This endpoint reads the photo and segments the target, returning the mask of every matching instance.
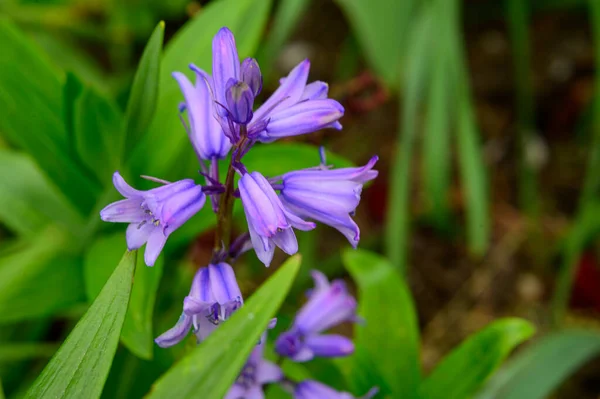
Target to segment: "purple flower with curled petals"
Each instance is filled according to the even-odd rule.
[[[195,72],[197,78],[194,86],[185,75],[179,72],[174,72],[173,76],[178,83],[185,99],[185,103],[180,107],[180,111],[186,111],[189,123],[184,125],[199,160],[206,160],[221,159],[226,157],[231,147],[231,143],[225,135],[219,123],[213,116],[213,107],[210,93],[209,78],[211,77],[204,76],[198,68],[193,66],[191,67]]]
[[[342,129],[338,121],[344,115],[344,109],[339,102],[327,98],[327,85],[322,82],[307,83],[310,64],[308,60],[303,61],[294,68],[286,78],[281,80],[281,85],[265,103],[254,112],[253,105],[262,88],[262,76],[257,61],[249,57],[240,64],[234,36],[230,30],[224,27],[219,30],[213,40],[213,52],[212,79],[205,79],[212,85],[215,113],[227,137],[235,144],[240,139],[240,126],[245,126],[248,136],[253,140],[268,142],[284,137],[309,133],[322,128]]]
[[[232,268],[229,264],[223,262],[215,265],[211,264],[207,267],[200,268],[194,277],[189,295],[184,299],[183,312],[175,326],[154,340],[161,347],[169,347],[175,345],[185,338],[191,327],[199,342],[203,341],[221,323],[229,318],[233,312],[243,305],[243,299]]]
[[[113,183],[115,187],[126,199],[115,202],[105,207],[100,213],[101,219],[108,222],[119,222],[130,223],[126,232],[127,245],[129,250],[137,249],[146,243],[146,248],[144,256],[145,262],[148,266],[153,266],[164,246],[169,235],[182,225],[202,208],[206,199],[201,186],[195,184],[193,180],[187,179],[172,183],[164,184],[163,186],[146,191],[137,190],[128,185],[117,171],[113,175]]]
[[[310,360],[316,356],[323,357],[340,357],[350,355],[354,350],[354,344],[349,338],[334,334],[320,334],[326,330],[345,321],[356,321],[356,301],[347,291],[345,284],[342,280],[335,280],[330,284],[325,275],[317,271],[313,271],[312,276],[315,282],[315,287],[310,294],[309,300],[298,313],[290,330],[281,334],[276,341],[275,348],[278,354],[290,358],[295,361],[301,362]]]
[[[358,245],[360,234],[359,228],[351,217],[360,201],[360,195],[364,183],[375,178],[379,172],[372,169],[379,157],[375,156],[364,166],[357,168],[347,168],[327,170],[303,170],[290,172],[282,176],[282,187],[280,191],[280,198],[286,209],[300,217],[315,220],[336,228],[346,237],[354,248]]]
[[[295,385],[293,396],[294,399],[355,399],[355,397],[349,393],[345,392],[339,392],[330,387],[329,386],[314,380],[305,380]],[[372,388],[366,395],[362,396],[362,399],[370,399],[378,392],[378,388]]]
[[[263,334],[258,345],[255,347],[240,374],[226,395],[224,399],[258,399],[264,397],[262,386],[265,384],[278,382],[282,380],[283,374],[279,366],[272,362],[265,360],[263,356],[266,338],[266,334]]]
[[[298,251],[298,246],[293,227],[302,230],[310,230],[315,227],[314,223],[307,222],[285,210],[273,188],[264,176],[257,172],[252,172],[242,176],[239,182],[239,190],[248,225],[251,242],[259,259],[268,267],[273,257],[275,246],[279,247],[290,256]]]

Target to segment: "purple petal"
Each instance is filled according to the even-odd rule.
[[[144,255],[144,259],[147,266],[153,266],[155,262],[163,248],[166,242],[167,238],[163,233],[162,229],[154,229],[154,231],[149,235]]]
[[[205,319],[202,319],[198,329],[194,332],[197,338],[197,342],[199,343],[204,341],[218,326],[218,324],[214,324],[209,321]]]
[[[368,162],[367,164],[361,167],[345,168],[327,170],[317,171],[301,171],[286,173],[286,178],[290,179],[297,175],[311,176],[311,172],[317,172],[319,175],[319,179],[324,180],[349,180],[354,182],[363,184],[377,177],[378,171],[372,169],[378,160],[378,156],[373,156]]]
[[[183,309],[184,313],[190,316],[199,315],[204,315],[214,304],[214,302],[205,302],[195,297],[189,296],[184,297]]]
[[[215,299],[218,303],[222,305],[232,300],[242,297],[233,269],[229,264],[223,262],[216,265],[208,265],[211,289]]]
[[[274,254],[274,250],[275,246],[269,238],[259,235],[255,229],[247,213],[246,213],[251,241],[254,248],[256,254],[260,261],[267,267],[269,266],[272,260]]]
[[[348,294],[344,282],[340,280],[333,281],[328,290],[317,291],[312,294],[309,300],[297,314],[294,325],[300,330],[307,334],[320,332],[330,328],[342,322],[355,319],[356,307],[356,302],[354,298]]]
[[[200,301],[205,302],[213,303],[215,300],[210,287],[210,275],[208,267],[201,267],[196,273],[192,282],[190,291],[189,296],[195,298]]]
[[[286,208],[286,204],[283,198],[281,196],[279,197],[284,206],[283,210],[285,214],[287,220],[290,225],[294,228],[303,231],[309,231],[316,228],[316,224],[312,222],[305,221],[295,214],[287,209]]]
[[[258,64],[256,60],[252,58],[247,58],[242,62],[241,69],[241,80],[247,84],[251,89],[255,98],[260,92],[262,88],[263,81],[260,69]]]
[[[251,386],[246,392],[244,399],[264,399],[264,394],[261,386]]]
[[[161,209],[160,221],[165,224],[163,225],[165,235],[167,236],[177,229],[190,219],[193,216],[201,210],[205,203],[206,197],[200,185],[196,185],[167,199]]]
[[[238,384],[233,384],[228,391],[224,398],[225,399],[244,399],[245,397],[246,389],[242,386]]]
[[[354,399],[350,394],[339,392],[328,386],[317,381],[309,380],[305,380],[296,385],[294,391],[294,399]]]
[[[324,82],[320,81],[316,81],[306,85],[306,86],[301,97],[300,101],[307,100],[326,99],[328,92],[328,84]]]
[[[274,191],[266,179],[256,171],[250,174],[246,174],[240,179],[239,184],[240,194],[247,219],[251,223],[258,234],[264,237],[272,237],[281,229],[285,229],[289,227],[283,211],[281,203]]]
[[[199,160],[208,160],[214,157],[220,159],[225,157],[231,147],[231,143],[225,136],[219,122],[213,117],[213,102],[210,95],[209,87],[203,76],[196,70],[196,83],[194,87],[184,74],[177,72],[173,73],[173,77],[177,80],[185,99],[190,128],[188,134]]]
[[[225,94],[227,82],[232,78],[240,81],[240,65],[234,35],[228,28],[224,27],[219,30],[215,36],[212,43],[213,57],[212,71],[213,79],[215,100],[219,103],[225,105],[226,101]],[[217,111],[221,116],[225,116],[225,111],[220,107],[216,107]]]
[[[326,276],[321,272],[317,270],[311,270],[311,275],[314,281],[315,287],[313,292],[321,291],[326,290],[330,288],[330,285],[328,280]]]
[[[337,101],[329,99],[302,102],[275,113],[271,114],[269,123],[266,129],[259,137],[260,141],[265,142],[270,142],[282,137],[296,136],[302,134],[310,133],[323,128],[340,119],[344,113],[344,109]]]
[[[310,208],[317,209],[324,213],[330,213],[345,214],[354,212],[360,201],[360,196],[362,189],[362,184],[347,180],[321,180],[318,173],[312,174],[311,178],[288,178],[284,176],[283,183],[284,187],[281,191],[281,195],[287,202],[291,202],[297,206],[302,207],[306,206]]]
[[[304,60],[295,67],[280,86],[269,98],[262,106],[258,108],[254,114],[253,122],[257,122],[280,110],[286,109],[299,101],[305,88],[311,63],[307,60]]]
[[[131,186],[127,184],[117,170],[113,175],[113,184],[114,186],[120,194],[127,198],[132,198],[141,197],[144,193],[131,187]]]
[[[261,385],[269,383],[277,382],[281,380],[283,376],[283,374],[279,366],[269,361],[264,360],[259,363],[256,373],[256,377],[257,383]]]
[[[156,230],[161,230],[149,222],[142,225],[138,224],[131,224],[127,227],[126,234],[126,238],[127,246],[130,251],[133,250],[138,249],[145,244],[148,240],[150,234]]]
[[[124,199],[110,204],[100,211],[100,216],[103,221],[111,222],[139,223],[146,219],[147,216],[141,206],[142,199],[138,198],[133,198],[131,199]]]
[[[182,313],[182,314],[174,327],[159,336],[155,340],[156,344],[162,348],[166,348],[174,345],[178,343],[185,338],[190,330],[192,323],[192,318]]]
[[[275,235],[272,239],[274,243],[286,253],[289,255],[295,254],[298,250],[298,245],[296,237],[292,228],[290,227],[279,232],[275,234]]]
[[[324,357],[341,357],[351,355],[354,351],[354,345],[351,339],[344,336],[332,334],[326,335],[310,335],[305,338],[304,344],[312,350],[315,356]]]

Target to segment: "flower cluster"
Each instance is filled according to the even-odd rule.
[[[361,232],[352,218],[359,203],[363,185],[377,176],[377,171],[373,169],[378,159],[375,155],[362,167],[334,169],[327,165],[322,149],[320,164],[308,169],[294,171],[278,176],[265,176],[258,171],[249,171],[242,160],[256,143],[269,143],[281,138],[310,133],[323,128],[343,129],[339,122],[345,111],[340,103],[328,97],[328,84],[319,81],[308,83],[309,60],[302,61],[283,79],[275,92],[258,108],[253,107],[264,83],[256,59],[248,58],[240,62],[233,34],[226,28],[221,28],[213,39],[212,75],[192,64],[190,69],[195,77],[193,82],[182,72],[172,73],[182,92],[183,100],[178,109],[181,121],[197,156],[204,185],[189,179],[174,182],[143,176],[160,186],[146,191],[137,190],[128,185],[118,171],[113,176],[114,187],[126,198],[106,206],[99,214],[104,221],[129,223],[125,239],[129,250],[139,249],[145,244],[144,262],[151,267],[160,254],[169,236],[204,207],[207,197],[218,220],[212,262],[197,271],[188,296],[184,299],[182,315],[174,327],[157,338],[156,343],[163,348],[175,345],[192,331],[199,343],[244,304],[231,263],[243,252],[252,248],[265,267],[271,264],[276,247],[291,255],[299,250],[294,230],[313,230],[319,221],[340,231],[355,248],[358,244]],[[349,355],[354,349],[351,339],[322,332],[344,321],[355,321],[356,303],[341,281],[328,282],[323,274],[313,272],[316,285],[307,304],[298,314],[291,329],[278,338],[275,346],[278,354],[296,361],[307,361],[316,356],[332,357]],[[262,359],[264,338],[256,348],[227,398],[262,397],[262,384],[280,381],[284,378],[279,367]],[[298,398],[349,398],[313,381],[306,381],[293,386],[294,396]],[[233,202],[241,200],[249,230],[231,242],[231,225]],[[218,169],[225,162],[227,166],[226,178],[222,179]],[[236,174],[240,177],[235,188]]]

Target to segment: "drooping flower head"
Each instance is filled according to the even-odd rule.
[[[219,123],[213,116],[213,104],[211,98],[209,83],[210,76],[205,75],[197,68],[192,66],[196,76],[196,81],[194,86],[185,75],[179,72],[174,72],[173,76],[178,83],[183,94],[185,101],[180,108],[180,112],[186,111],[189,123],[185,126],[192,145],[196,153],[199,160],[209,160],[225,158],[231,147],[231,143],[225,135]]]
[[[324,223],[335,228],[345,236],[353,247],[357,247],[360,236],[359,228],[351,217],[354,213],[359,203],[363,184],[377,176],[378,172],[372,169],[379,158],[375,155],[364,167],[323,170],[303,170],[286,173],[282,178],[282,188],[280,192],[280,197],[286,209],[300,217],[310,219]]]
[[[244,367],[241,371],[238,377],[226,395],[224,399],[258,399],[264,397],[262,386],[269,383],[274,383],[279,381],[283,378],[283,374],[279,366],[274,363],[264,359],[263,355],[266,338],[266,334],[263,333],[260,341],[252,352]]]
[[[152,266],[162,250],[169,235],[183,224],[202,208],[206,199],[201,186],[195,184],[193,180],[187,179],[165,185],[146,191],[137,190],[128,185],[117,171],[113,175],[113,183],[115,187],[126,199],[115,202],[105,207],[100,213],[101,219],[108,222],[117,222],[130,223],[127,229],[126,236],[127,245],[129,250],[137,249],[146,244],[144,258],[147,265]]]
[[[313,271],[312,276],[315,282],[315,287],[310,294],[309,300],[298,313],[290,330],[281,334],[276,341],[275,347],[278,354],[290,358],[295,361],[301,362],[310,360],[316,356],[325,357],[335,357],[346,356],[354,352],[354,344],[350,339],[344,336],[335,334],[320,334],[326,330],[345,321],[356,321],[356,300],[349,294],[343,281],[335,280],[330,284],[325,275],[317,271]]]
[[[354,396],[346,392],[339,392],[324,384],[313,380],[306,380],[297,384],[294,389],[293,396],[294,399],[356,399]],[[366,395],[362,396],[362,399],[370,399],[378,392],[378,388],[372,388]]]
[[[215,265],[211,264],[207,267],[200,268],[194,277],[189,295],[184,300],[182,315],[174,327],[154,340],[160,347],[168,347],[176,344],[183,340],[192,328],[199,342],[203,341],[221,323],[229,318],[233,312],[243,305],[243,299],[232,268],[229,264],[223,262]]]
[[[262,77],[259,66],[255,59],[247,58],[240,64],[234,36],[230,30],[224,27],[219,30],[213,40],[213,48],[212,79],[206,79],[212,86],[215,114],[226,135],[234,144],[238,142],[240,135],[240,126],[245,126],[250,138],[264,142],[269,142],[281,137],[303,134],[315,131],[322,128],[330,127],[340,130],[341,126],[338,121],[344,113],[343,107],[335,100],[327,99],[327,85],[321,82],[316,82],[306,85],[310,65],[307,59],[294,68],[280,86],[264,104],[255,111],[253,109],[255,100],[262,88]]]
[[[314,223],[306,222],[286,211],[271,185],[264,176],[257,172],[244,174],[239,182],[239,189],[248,225],[251,241],[258,257],[267,266],[271,263],[276,245],[290,256],[298,251],[298,244],[292,227],[304,230],[309,230],[315,227]]]

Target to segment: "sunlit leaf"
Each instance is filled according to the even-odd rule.
[[[519,319],[508,319],[495,322],[469,338],[457,348],[444,358],[424,381],[421,387],[421,398],[426,399],[459,399],[471,397],[483,384],[515,347],[533,335],[535,329],[529,322]]]
[[[27,393],[26,398],[40,398],[44,397],[61,398],[99,398],[110,368],[117,346],[128,305],[137,251],[126,253],[99,295],[83,317],[77,324],[58,351]]]
[[[594,332],[578,330],[565,330],[544,337],[518,354],[495,374],[491,378],[485,386],[474,398],[479,399],[541,399],[550,397],[554,389],[589,360],[600,353],[600,335]]]
[[[381,380],[386,384],[380,387],[382,393],[398,397],[415,397],[420,383],[419,336],[416,316],[410,292],[404,281],[390,263],[378,255],[362,250],[348,250],[343,253],[344,264],[358,286],[359,314],[366,320],[365,325],[357,324],[355,328],[355,339],[356,351],[351,360],[349,380],[353,382],[355,394],[364,394]]]
[[[143,256],[138,256],[130,300],[121,335],[122,343],[137,356],[144,359],[152,358],[154,336],[152,326],[154,306],[158,284],[162,275],[163,257],[159,257],[154,267],[147,267],[144,263]],[[99,293],[113,271],[115,266],[126,247],[124,233],[116,233],[111,235],[98,238],[90,247],[85,257],[84,268],[86,291],[89,299],[93,300]]]

